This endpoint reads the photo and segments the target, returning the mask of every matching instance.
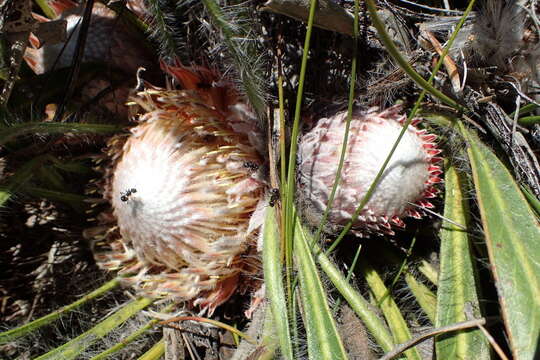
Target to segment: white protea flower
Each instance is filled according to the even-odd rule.
[[[259,134],[247,107],[238,102],[234,91],[226,87],[197,88],[206,74],[175,68],[174,72],[188,89],[180,90],[148,89],[137,94],[132,100],[144,111],[139,117],[139,125],[131,129],[131,135],[125,139],[117,137],[111,140],[108,152],[112,163],[106,171],[105,197],[112,204],[112,212],[101,216],[118,226],[108,228],[96,249],[96,258],[102,267],[119,270],[124,280],[147,296],[172,298],[176,300],[189,301],[210,313],[233,294],[243,273],[252,272],[258,261],[251,255],[255,251],[257,236],[252,217],[263,196],[265,184],[258,179],[256,170],[262,163],[254,141]]]
[[[433,142],[437,137],[413,126],[420,120],[414,119],[413,125],[409,125],[372,196],[353,225],[353,232],[360,237],[370,233],[394,234],[392,227],[405,227],[403,216],[421,217],[421,213],[412,203],[427,208],[434,207],[427,199],[435,197],[438,191],[434,185],[440,182],[441,168],[435,164],[442,159],[436,156],[440,153]],[[401,106],[394,106],[380,113],[375,109],[370,109],[367,113],[353,114],[350,129],[347,150],[339,186],[329,213],[327,231],[333,233],[350,221],[354,212],[364,197],[390,151],[401,130],[406,117],[400,114]],[[299,147],[299,193],[304,215],[313,226],[318,226],[329,199],[338,165],[346,124],[347,112],[342,112],[333,116],[318,120],[316,126],[302,137]]]

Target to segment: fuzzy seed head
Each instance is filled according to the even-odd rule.
[[[510,63],[512,57],[523,44],[523,38],[525,27],[525,13],[520,5],[518,1],[489,0],[483,2],[480,12],[476,19],[473,29],[474,38],[473,45],[473,49],[481,56],[482,60],[489,64],[505,67]]]
[[[416,203],[426,207],[433,207],[425,198],[434,197],[437,191],[432,185],[439,182],[440,168],[432,163],[440,160],[434,156],[440,152],[433,143],[434,137],[409,125],[395,152],[387,166],[373,194],[353,226],[354,232],[360,236],[370,232],[393,234],[392,226],[403,227],[402,217],[406,216],[421,217],[420,213],[409,203]],[[353,115],[350,127],[347,149],[340,182],[329,214],[327,231],[332,232],[348,222],[370,187],[401,131],[405,116],[399,114],[400,106],[395,106],[379,113],[372,109],[366,113]],[[342,112],[331,117],[320,119],[315,127],[302,137],[299,152],[299,191],[306,218],[316,227],[319,223],[328,203],[339,162],[346,124],[347,112]]]

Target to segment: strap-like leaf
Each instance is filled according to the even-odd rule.
[[[5,332],[0,334],[0,344],[4,344],[26,335],[30,334],[43,326],[49,324],[68,312],[71,311],[93,299],[106,293],[116,287],[119,283],[118,279],[113,279],[75,302],[49,314],[22,326]]]
[[[444,217],[452,222],[444,221],[441,231],[440,270],[438,292],[437,313],[435,326],[440,327],[480,317],[480,308],[478,288],[479,285],[473,257],[471,240],[467,231],[469,223],[469,209],[466,197],[467,191],[464,177],[456,171],[455,167],[451,166],[446,169],[446,176],[445,181],[446,187],[445,208]],[[453,359],[466,358],[473,354],[478,359],[489,359],[488,345],[485,337],[480,330],[468,330],[437,337],[436,342],[437,357],[441,359]]]
[[[493,152],[480,142],[478,138],[467,130],[460,123],[460,130],[468,142],[467,150],[472,168],[474,182],[491,266],[490,267],[495,281],[504,322],[514,359],[535,359],[538,355],[538,346],[540,335],[540,227],[536,217],[509,171]]]
[[[0,145],[3,145],[19,136],[38,133],[43,134],[70,133],[85,133],[104,134],[114,132],[119,130],[122,128],[116,125],[104,124],[70,123],[65,122],[26,122],[4,128],[0,130]]]
[[[307,338],[309,359],[348,359],[334,320],[333,314],[328,304],[325,290],[321,282],[316,265],[311,252],[308,246],[308,241],[298,217],[296,217],[296,225],[294,233],[295,237],[295,245],[296,249],[295,253],[299,274],[304,320]]]
[[[367,264],[363,263],[361,266],[365,278],[375,298],[385,317],[393,335],[394,339],[397,343],[403,343],[411,339],[411,333],[396,303],[390,294],[389,290],[385,285],[377,271]],[[407,358],[412,360],[415,359],[420,360],[421,358],[420,354],[416,348],[413,348],[408,350],[404,353]]]
[[[148,298],[140,298],[138,299],[126,304],[119,310],[102,321],[86,332],[65,344],[37,358],[36,360],[44,360],[63,359],[67,360],[80,358],[81,353],[83,352],[100,338],[103,337],[121,325],[128,319],[133,316],[153,302],[153,300]]]
[[[263,259],[264,275],[266,290],[266,294],[269,300],[275,328],[279,341],[281,352],[285,359],[294,359],[287,313],[287,307],[283,283],[280,245],[280,241],[277,224],[275,216],[275,209],[272,207],[267,207],[264,225],[263,226]]]

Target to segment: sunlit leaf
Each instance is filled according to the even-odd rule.
[[[475,188],[492,272],[498,292],[499,301],[507,334],[513,355],[515,359],[534,359],[538,354],[538,347],[540,332],[540,275],[540,227],[536,216],[508,170],[492,151],[482,144],[476,136],[468,131],[460,124],[461,131],[468,143],[467,150],[472,168]]]
[[[43,355],[39,356],[36,360],[44,360],[63,359],[67,360],[80,358],[81,353],[100,338],[105,336],[125,322],[128,319],[133,316],[153,302],[153,300],[148,298],[140,298],[124,305],[117,311],[102,321],[97,324],[92,328],[74,339],[63,345]]]
[[[296,257],[299,274],[299,278],[300,292],[302,300],[302,307],[308,345],[309,359],[348,359],[338,331],[333,314],[328,304],[326,292],[319,276],[317,268],[310,249],[309,249],[308,241],[298,217],[296,217],[295,237]]]
[[[467,194],[466,179],[453,166],[449,166],[445,173],[446,192],[444,217],[452,222],[444,221],[441,231],[441,243],[437,311],[435,326],[440,327],[463,321],[481,317],[479,287],[479,283],[472,248],[472,240],[467,232],[470,227],[469,208],[466,195]],[[439,359],[453,359],[466,358],[475,353],[475,359],[488,359],[490,354],[486,339],[480,330],[468,330],[455,333],[442,335],[436,338],[436,351]]]
[[[119,285],[119,281],[116,278],[103,285],[99,288],[89,293],[73,303],[24,325],[14,329],[1,333],[0,334],[0,344],[5,344],[23,336],[28,335],[40,328],[60,318],[60,317],[68,312],[73,310],[95,298],[103,295],[114,288]]]
[[[293,359],[293,348],[289,328],[288,313],[283,283],[282,268],[279,233],[275,215],[275,209],[269,206],[266,211],[265,221],[263,227],[263,259],[264,275],[266,290],[266,295],[269,300],[276,333],[278,337],[282,355],[287,359]]]
[[[411,339],[411,333],[398,307],[378,273],[372,267],[365,263],[362,263],[361,268],[372,293],[385,318],[396,343],[403,343]],[[408,350],[404,353],[407,359],[415,359],[420,360],[421,357],[416,347]]]

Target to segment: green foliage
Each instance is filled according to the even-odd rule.
[[[264,274],[267,296],[270,302],[270,306],[273,317],[273,323],[275,327],[275,331],[278,336],[281,351],[285,359],[294,359],[289,326],[287,305],[285,298],[285,292],[282,281],[282,268],[280,247],[279,245],[280,241],[278,228],[274,209],[270,207],[266,211],[265,221],[263,227],[263,258]]]
[[[95,342],[109,333],[114,330],[131,317],[135,315],[143,309],[151,304],[153,300],[146,298],[140,298],[124,305],[117,311],[102,321],[97,324],[91,329],[65,344],[43,355],[39,356],[36,360],[71,359],[78,359],[84,351]]]
[[[440,255],[441,259],[437,298],[437,309],[435,325],[440,327],[467,320],[480,317],[482,313],[480,304],[481,294],[479,293],[480,285],[476,267],[472,241],[472,237],[467,230],[471,228],[470,211],[466,197],[468,193],[468,184],[466,176],[458,171],[452,166],[448,166],[445,170],[446,176],[445,181],[446,189],[444,218],[449,220],[444,223],[441,229],[441,244]],[[438,358],[462,358],[474,353],[479,360],[489,358],[489,353],[487,341],[479,329],[472,331],[464,331],[451,336],[438,336],[436,343],[436,350]]]
[[[308,345],[308,352],[310,359],[346,359],[347,355],[337,328],[335,320],[328,304],[327,296],[316,266],[309,244],[308,239],[298,217],[295,217],[296,223],[294,245],[295,243],[295,255],[299,276],[299,289],[302,300],[302,304],[304,323]]]
[[[537,355],[540,332],[540,314],[537,310],[540,306],[540,300],[538,296],[540,292],[540,243],[540,227],[536,216],[510,173],[493,152],[478,140],[475,135],[460,125],[460,129],[467,142],[469,159],[471,164],[476,194],[478,201],[492,273],[498,292],[502,315],[510,342],[512,353],[515,359],[532,359]]]
[[[55,134],[80,133],[103,134],[111,133],[119,131],[121,127],[117,125],[107,124],[70,123],[64,122],[60,123],[50,122],[27,122],[9,126],[0,130],[0,145],[3,145],[15,139],[20,136],[34,134]]]
[[[159,46],[159,53],[160,57],[167,62],[173,63],[180,53],[184,43],[180,35],[179,26],[179,13],[182,7],[182,3],[168,0],[148,0],[148,10],[152,15],[148,28],[151,32],[150,35]]]
[[[110,281],[73,303],[51,313],[45,316],[35,320],[23,326],[1,333],[0,334],[0,344],[5,344],[18,338],[29,334],[35,331],[41,327],[49,324],[57,320],[62,316],[86,303],[91,300],[102,295],[118,286],[120,282],[116,279]]]

